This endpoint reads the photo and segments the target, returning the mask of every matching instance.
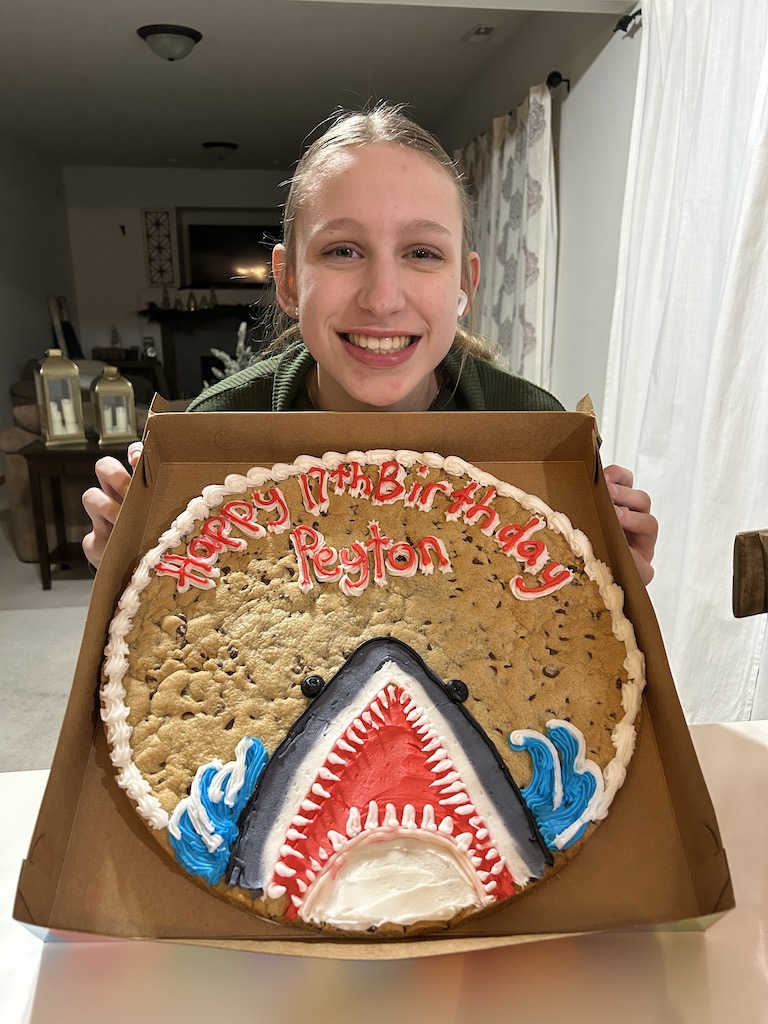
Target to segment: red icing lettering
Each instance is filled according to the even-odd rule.
[[[166,552],[154,567],[157,574],[176,577],[178,591],[182,593],[187,592],[190,586],[205,590],[213,588],[215,584],[214,580],[219,574],[217,569],[211,568],[210,564],[185,556]]]
[[[265,528],[254,520],[256,510],[252,504],[243,500],[235,500],[227,503],[222,510],[222,516],[254,539],[263,537],[267,534]]]
[[[247,547],[247,541],[241,538],[233,538],[229,536],[231,525],[223,515],[218,515],[206,519],[201,530],[201,536],[220,546],[220,550],[227,548],[234,550],[241,550]]]
[[[573,577],[573,572],[554,560],[548,564],[549,554],[543,542],[531,539],[531,535],[545,526],[545,522],[541,517],[534,515],[525,525],[510,524],[501,528],[496,535],[496,539],[504,553],[513,556],[534,575],[541,574],[541,580],[532,585],[527,585],[521,576],[515,576],[510,582],[511,591],[520,599],[528,600],[549,594],[569,583]]]
[[[339,554],[344,571],[340,584],[340,589],[350,597],[363,591],[368,585],[370,578],[370,571],[368,554],[363,544],[355,541],[350,548],[342,548]],[[358,573],[357,581],[351,578],[353,573]]]
[[[329,507],[328,486],[328,471],[320,466],[315,466],[299,475],[299,482],[305,507],[310,514],[326,513]],[[317,480],[318,500],[315,499],[310,482],[311,476]]]
[[[414,548],[408,542],[395,542],[386,554],[386,568],[392,575],[411,576],[417,571],[419,560]]]
[[[350,472],[349,479],[349,494],[353,497],[357,497],[370,498],[373,490],[373,484],[371,480],[363,471],[359,463],[355,462],[350,462],[349,467]]]
[[[435,553],[437,560],[437,566],[441,572],[445,573],[453,570],[444,542],[433,536],[427,536],[417,542],[416,547],[419,553],[419,569],[425,575],[432,575],[434,567],[430,557],[430,551]]]
[[[402,499],[406,492],[402,479],[404,475],[404,470],[397,461],[389,461],[383,463],[380,469],[378,480],[371,499],[373,504],[391,504],[398,500]]]
[[[189,544],[187,550],[189,556],[192,560],[201,564],[211,565],[216,561],[221,550],[221,546],[214,540],[200,536],[194,538]]]
[[[341,578],[342,572],[342,568],[338,563],[338,552],[334,549],[328,546],[322,546],[312,553],[312,560],[317,578],[319,583],[332,582],[336,582]]]
[[[544,520],[534,514],[524,526],[512,524],[503,527],[496,533],[496,539],[504,553],[508,555],[513,555],[533,573],[537,573],[547,561],[549,556],[547,549],[543,542],[530,540],[531,534],[543,528],[545,524]]]
[[[315,582],[322,584],[337,582],[343,592],[349,596],[360,594],[372,580],[379,586],[387,586],[387,575],[409,576],[418,571],[431,576],[436,565],[442,573],[451,571],[452,567],[444,543],[435,537],[425,537],[414,545],[407,541],[394,541],[382,534],[378,523],[372,521],[368,526],[368,540],[356,541],[338,551],[325,543],[322,533],[310,526],[297,526],[291,531],[290,539],[297,556],[299,587],[304,592],[311,590]]]
[[[324,539],[320,533],[310,526],[298,526],[291,531],[290,538],[296,552],[298,562],[299,582],[300,589],[305,593],[312,589],[312,579],[310,573],[310,566],[311,554],[319,548]]]
[[[457,519],[461,516],[464,509],[470,507],[474,504],[473,495],[479,485],[474,481],[470,481],[460,490],[451,490],[451,496],[454,500],[446,512],[446,520],[453,521]]]
[[[347,465],[341,463],[335,468],[329,471],[329,477],[334,486],[334,493],[338,495],[343,495],[346,485],[351,484],[353,474],[351,468]]]
[[[278,534],[290,526],[290,515],[287,504],[283,495],[279,488],[273,487],[268,491],[266,497],[255,491],[251,497],[256,508],[269,512],[272,511],[279,512],[278,517],[266,524],[268,531]]]
[[[394,459],[381,463],[375,483],[356,460],[341,464],[330,470],[307,461],[297,480],[304,506],[312,515],[328,512],[330,490],[381,505],[403,501],[405,506],[429,512],[438,493],[448,500],[446,520],[462,519],[495,539],[504,554],[515,557],[534,578],[529,585],[518,575],[509,582],[512,592],[523,601],[549,594],[571,582],[574,573],[549,557],[545,544],[532,536],[547,525],[543,517],[533,514],[525,524],[510,523],[498,529],[499,517],[493,506],[498,491],[470,479],[459,490],[445,480],[405,484],[406,468]],[[454,571],[444,542],[435,536],[396,541],[385,535],[377,521],[368,522],[368,536],[339,550],[327,544],[321,532],[310,526],[298,526],[290,532],[290,541],[297,558],[299,588],[306,593],[316,583],[337,583],[345,594],[358,595],[372,582],[386,587],[388,575],[411,576],[417,571],[430,576],[436,568],[443,573]],[[209,590],[220,573],[213,567],[222,551],[240,551],[248,547],[248,540],[264,538],[268,530],[276,535],[291,527],[290,511],[282,491],[274,485],[264,493],[253,491],[250,500],[234,499],[224,504],[219,513],[204,520],[197,535],[188,544],[185,555],[164,554],[155,566],[157,574],[175,576],[180,593],[192,586]],[[415,476],[427,477],[432,470],[422,464],[412,470]],[[274,514],[265,524],[258,521],[261,513]],[[231,535],[235,526],[246,538]]]
[[[450,496],[452,493],[451,485],[444,481],[427,483],[423,488],[417,499],[418,507],[423,511],[431,511],[433,505],[435,494],[440,493]]]
[[[480,531],[489,536],[493,534],[499,522],[499,516],[494,509],[491,508],[491,503],[495,499],[497,491],[493,488],[488,488],[482,498],[477,502],[472,504],[465,512],[464,518],[467,523],[471,525],[477,524],[480,519],[485,518],[485,524]]]
[[[541,583],[535,586],[527,586],[520,575],[515,577],[510,581],[510,587],[515,595],[521,599],[527,600],[547,595],[552,593],[570,583],[573,577],[573,572],[569,569],[564,567],[559,563],[553,560],[544,570],[541,574]]]
[[[375,583],[380,586],[385,586],[386,584],[384,557],[384,553],[389,547],[391,543],[390,539],[381,535],[378,522],[372,522],[367,525],[371,536],[365,544],[366,548],[373,552],[374,571],[373,578]]]

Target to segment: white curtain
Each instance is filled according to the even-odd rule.
[[[660,524],[656,577],[650,588],[683,706],[690,721],[723,721],[768,718],[766,614],[735,620],[731,611],[732,555],[735,532],[768,528],[768,14],[766,0],[642,0],[642,50],[627,183],[602,428],[606,459],[633,467],[638,484],[651,493]]]
[[[500,364],[546,388],[550,387],[557,238],[555,184],[550,91],[544,84],[531,88],[524,102],[513,112],[495,119],[490,129],[454,155],[467,176],[476,204],[476,246],[481,258],[481,283],[478,291],[476,329],[500,345]]]

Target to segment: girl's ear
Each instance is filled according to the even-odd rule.
[[[282,309],[290,316],[294,316],[297,305],[294,277],[288,266],[286,250],[283,244],[279,243],[274,246],[272,254],[272,272],[275,282],[277,299]]]
[[[479,253],[473,251],[469,253],[469,281],[463,282],[463,286],[470,297],[474,298],[479,284],[481,270]]]

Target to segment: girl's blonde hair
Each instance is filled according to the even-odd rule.
[[[394,105],[381,101],[368,111],[340,111],[334,116],[325,132],[310,145],[300,159],[291,180],[283,215],[283,242],[286,252],[286,271],[295,271],[295,227],[297,215],[311,190],[316,169],[329,154],[344,148],[382,143],[392,143],[410,148],[426,156],[444,169],[456,186],[462,218],[461,274],[465,283],[470,280],[470,256],[473,232],[472,201],[460,172],[437,138],[406,115],[402,105]],[[471,354],[488,361],[496,360],[497,346],[473,330],[473,296],[470,295],[466,317],[469,328],[458,326],[453,344],[465,354]],[[281,308],[275,298],[271,321],[273,342],[268,349],[269,354],[281,348],[300,335],[300,328]]]

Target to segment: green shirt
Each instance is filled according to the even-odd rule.
[[[298,340],[278,354],[263,360],[215,384],[191,402],[187,411],[197,412],[256,411],[311,411],[313,407],[306,386],[307,378],[316,363],[302,341]],[[560,411],[564,408],[557,399],[545,390],[492,364],[452,348],[440,365],[442,385],[431,407],[432,411]]]

